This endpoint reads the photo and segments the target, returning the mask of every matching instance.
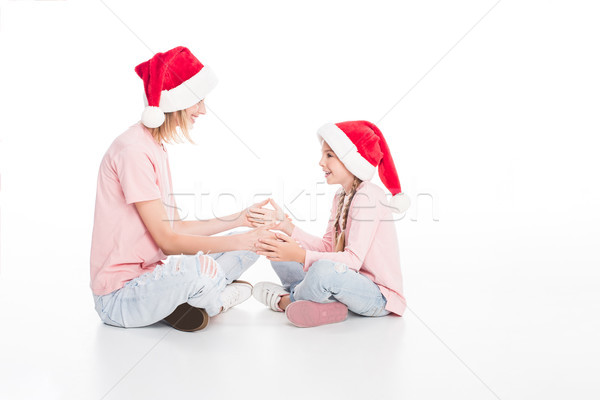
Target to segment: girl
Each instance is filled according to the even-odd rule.
[[[362,316],[382,316],[392,313],[401,316],[407,306],[403,294],[397,236],[391,211],[404,212],[410,205],[408,197],[402,193],[395,166],[384,137],[375,125],[366,121],[352,121],[324,125],[317,133],[323,147],[320,164],[323,169],[328,184],[340,184],[341,188],[334,198],[329,223],[322,239],[304,232],[283,215],[281,208],[271,200],[275,211],[263,207],[250,209],[250,220],[255,227],[279,221],[274,227],[286,234],[277,233],[275,238],[259,238],[257,245],[261,250],[257,252],[269,259],[283,286],[268,282],[260,282],[253,288],[253,296],[275,311],[285,311],[288,319],[296,326],[307,327],[343,321],[349,310]],[[378,167],[381,182],[394,194],[389,205],[384,190],[369,181]]]
[[[122,327],[147,326],[163,319],[177,329],[194,332],[207,326],[209,317],[225,311],[250,297],[252,285],[236,279],[257,260],[253,245],[260,236],[274,236],[263,227],[235,235],[215,237],[210,235],[241,226],[251,227],[246,212],[204,221],[181,221],[172,194],[172,185],[167,150],[162,142],[179,141],[177,135],[181,134],[191,142],[189,132],[198,116],[205,114],[204,98],[217,84],[216,76],[185,47],[177,47],[164,53],[159,53],[147,61],[138,65],[135,70],[144,83],[146,106],[141,121],[132,126],[114,140],[104,156],[99,169],[91,250],[91,285],[97,313],[106,324]]]

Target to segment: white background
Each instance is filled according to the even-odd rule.
[[[491,1],[314,2],[98,1],[0,1],[0,217],[0,398],[130,398],[178,394],[203,398],[261,397],[316,398],[597,398],[599,310],[599,260],[598,111],[600,104],[599,9],[594,1]],[[128,331],[103,326],[94,311],[89,288],[89,258],[98,165],[110,143],[141,116],[143,84],[133,70],[138,63],[181,44],[216,71],[221,83],[207,98],[208,114],[198,120],[191,135],[197,144],[168,145],[177,201],[187,219],[207,218],[236,211],[268,193],[303,220],[298,225],[315,234],[322,234],[335,188],[324,186],[315,131],[324,123],[365,118],[378,124],[391,147],[403,188],[415,205],[397,224],[408,309],[405,317],[370,320],[354,317],[341,324],[307,330],[296,329],[252,300],[211,322],[206,332],[185,335],[162,325]],[[276,278],[263,258],[245,276],[253,282]],[[226,190],[239,194],[239,201],[217,203],[215,195]]]

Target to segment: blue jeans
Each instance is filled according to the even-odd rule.
[[[121,288],[111,293],[101,296],[93,295],[97,312],[104,323],[120,327],[138,327],[151,325],[167,317],[180,305],[186,302],[195,307],[204,308],[210,317],[220,312],[222,306],[220,295],[226,285],[239,278],[243,272],[256,262],[259,257],[256,253],[249,251],[237,251],[209,254],[218,264],[216,274],[203,273],[200,259],[207,256],[200,251],[195,255],[181,255],[168,257],[166,264],[158,265],[154,270],[129,281]]]
[[[283,286],[290,294],[290,301],[307,300],[320,303],[326,303],[338,301],[346,305],[350,311],[363,316],[383,316],[390,313],[385,308],[387,302],[376,284],[368,278],[340,263],[322,259],[313,263],[306,274],[302,268],[302,264],[295,262],[271,262],[272,267],[280,279]]]

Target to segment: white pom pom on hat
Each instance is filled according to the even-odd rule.
[[[216,75],[208,66],[204,66],[186,47],[178,46],[166,52],[155,54],[151,59],[136,66],[135,71],[144,83],[144,102],[146,106],[142,114],[142,123],[149,128],[157,128],[165,122],[165,113],[186,109],[201,101],[216,85],[218,81]]]
[[[141,120],[144,125],[149,128],[156,128],[160,126],[164,123],[165,119],[165,115],[163,111],[159,107],[151,106],[147,106],[144,110],[142,114]]]
[[[397,213],[403,213],[409,209],[411,202],[409,196],[404,193],[400,193],[393,196],[392,197],[389,202],[389,206],[395,209]]]
[[[318,130],[317,136],[328,144],[340,160],[350,172],[363,181],[371,180],[377,168],[382,182],[392,195],[388,205],[397,213],[403,213],[409,209],[411,203],[408,195],[402,192],[396,168],[386,141],[381,132],[376,125],[368,121],[349,121],[333,124],[326,124]]]

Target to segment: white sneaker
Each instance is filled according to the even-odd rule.
[[[242,303],[247,300],[251,296],[252,292],[252,286],[249,282],[238,280],[234,280],[231,284],[227,285],[221,294],[220,298],[221,298],[223,308],[221,312],[222,314],[231,308]]]
[[[273,311],[284,312],[278,305],[280,300],[282,296],[289,294],[282,286],[274,283],[268,282],[259,282],[253,287],[252,294],[255,299],[271,308]]]

